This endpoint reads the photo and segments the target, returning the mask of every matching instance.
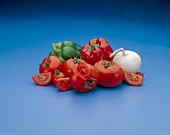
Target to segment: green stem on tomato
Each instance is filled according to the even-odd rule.
[[[82,61],[80,59],[76,58],[73,59],[74,64],[78,64]]]
[[[84,86],[87,88],[91,89],[91,85],[93,84],[95,79],[93,78],[89,78],[91,79],[86,80]]]
[[[49,55],[46,59],[46,62],[42,65],[45,66],[43,67],[48,66],[50,57]]]
[[[55,69],[54,74],[59,75],[60,73],[60,71],[59,70],[56,70]]]
[[[107,61],[107,62],[101,58],[101,60],[105,68],[109,67],[110,65],[111,67],[112,62],[111,61]]]

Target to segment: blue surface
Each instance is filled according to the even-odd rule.
[[[19,1],[2,1],[0,8],[0,73],[1,77],[0,86],[0,135],[96,135],[158,135],[170,135],[170,87],[170,59],[170,3],[167,1],[141,1],[137,2],[133,1],[126,2],[121,0],[120,2],[107,0],[104,2],[91,2],[88,0],[85,2],[74,1],[74,3],[67,1],[61,2],[49,1],[35,2],[31,0],[23,2]],[[114,50],[123,47],[130,50],[138,52],[142,59],[142,65],[140,71],[145,72],[145,78],[143,84],[139,87],[130,86],[124,83],[117,87],[113,88],[102,88],[98,86],[92,91],[85,93],[78,93],[73,90],[66,92],[59,92],[57,88],[52,85],[41,87],[34,84],[31,77],[38,72],[38,65],[48,54],[51,49],[51,44],[65,40],[71,40],[83,46],[85,44],[94,37],[102,37],[106,38]]]

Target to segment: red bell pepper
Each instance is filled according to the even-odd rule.
[[[111,61],[112,60],[114,56],[113,57],[109,57],[110,55],[113,51],[111,47],[107,41],[103,38],[93,38],[95,39],[91,39],[88,44],[84,45],[81,50],[80,52],[82,59],[86,61],[88,63],[93,65],[94,64],[98,61],[102,59],[105,60]]]

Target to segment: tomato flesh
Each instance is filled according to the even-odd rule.
[[[56,84],[56,80],[59,78],[64,78],[65,76],[63,73],[58,70],[55,70],[55,71],[52,77],[52,81],[55,86]]]
[[[48,85],[51,81],[51,75],[52,77],[51,72],[45,72],[47,73],[43,73],[32,76],[32,78],[35,83],[36,84],[42,86]]]
[[[64,92],[65,91],[71,90],[72,89],[72,85],[70,80],[69,77],[64,77],[66,78],[58,78],[56,81],[56,86],[59,90]]]
[[[133,86],[138,86],[142,84],[144,78],[143,74],[139,73],[140,72],[135,73],[125,72],[125,81],[129,84]]]

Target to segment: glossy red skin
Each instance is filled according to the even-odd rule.
[[[45,72],[47,73],[43,73],[32,76],[32,78],[35,83],[36,84],[40,86],[44,86],[49,84],[51,81],[51,76],[52,76],[51,72]]]
[[[114,56],[113,57],[109,57],[110,55],[113,51],[111,47],[107,41],[103,38],[95,38],[91,40],[90,40],[88,44],[84,45],[81,50],[80,53],[83,59],[88,63],[93,65],[94,64],[98,61],[102,59],[100,58],[110,61],[112,60]],[[99,44],[99,47],[94,49],[92,50],[94,51],[89,52],[88,49],[90,47],[90,43],[92,42],[96,42],[94,43]]]
[[[99,75],[99,81],[98,83],[103,86],[106,87],[114,87],[119,85],[123,82],[124,78],[125,78],[123,69],[119,66],[117,64],[113,63],[108,67],[105,67],[102,60],[101,60],[97,62],[96,62],[94,66],[98,69]],[[107,60],[106,62],[108,62]]]
[[[140,86],[142,83],[144,78],[143,74],[139,72],[135,73],[133,73],[125,72],[125,80],[129,85],[136,86]]]
[[[88,67],[85,63],[80,63],[79,65],[78,63],[77,70],[79,73],[80,74],[85,78],[88,79],[90,74],[90,71]]]
[[[47,61],[48,57],[44,58],[39,67],[39,73],[51,72],[53,74],[55,70],[61,70],[63,65],[62,62],[58,57],[54,56],[49,56],[49,60],[48,65],[44,65],[44,63]]]
[[[62,78],[67,77],[61,72],[58,73],[60,74],[53,74],[52,79],[53,84],[56,85],[56,81],[58,78]]]
[[[62,71],[66,76],[70,76],[69,75],[73,69],[76,69],[78,65],[78,63],[74,62],[74,59],[68,59],[68,60],[64,62],[63,66]],[[85,62],[85,61],[81,59],[77,59],[81,62]]]
[[[86,78],[82,75],[81,75],[77,69],[73,69],[71,72],[69,77],[70,77],[72,85],[75,90],[79,92],[85,92],[89,91],[94,88],[97,84],[98,83],[99,75],[97,69],[93,66],[89,64],[85,63],[89,69],[89,74],[88,78]],[[85,87],[85,84],[87,80],[90,80],[88,79],[93,79],[93,83],[90,83],[90,87]]]
[[[65,77],[63,78],[58,78],[56,81],[56,86],[60,91],[64,92],[72,89],[72,85],[69,77]]]

